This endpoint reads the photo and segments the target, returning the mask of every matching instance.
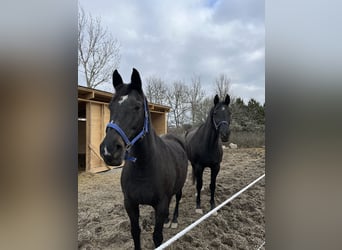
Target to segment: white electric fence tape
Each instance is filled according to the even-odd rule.
[[[233,195],[228,199],[212,210],[207,213],[184,229],[158,247],[156,250],[160,250],[163,249],[171,244],[175,241],[177,240],[196,226],[206,219],[216,212],[228,203],[234,199],[252,186],[260,180],[265,177],[265,174],[264,174],[243,188],[238,192]]]

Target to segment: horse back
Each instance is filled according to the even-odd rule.
[[[185,141],[180,137],[173,134],[165,134],[161,136],[161,139],[167,144],[175,150],[179,150],[180,149],[176,149],[180,146],[184,151],[185,149]]]

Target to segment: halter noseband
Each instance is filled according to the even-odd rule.
[[[221,125],[224,124],[228,125],[228,122],[226,121],[220,121],[217,125],[214,118],[213,119],[213,123],[215,127],[216,130],[218,130]]]
[[[106,128],[112,128],[118,132],[121,137],[124,141],[126,145],[126,149],[125,160],[129,160],[133,162],[135,162],[137,158],[127,155],[130,149],[138,140],[142,138],[149,132],[148,123],[148,107],[146,98],[144,98],[144,124],[143,128],[139,134],[135,136],[132,140],[129,140],[129,139],[125,133],[125,132],[120,128],[121,127],[112,121],[107,124]]]

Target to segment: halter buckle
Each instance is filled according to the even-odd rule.
[[[126,151],[129,151],[132,146],[132,144],[127,144],[126,147]]]

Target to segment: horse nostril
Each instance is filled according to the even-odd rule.
[[[110,156],[111,155],[108,149],[107,150],[107,146],[103,146],[103,144],[100,148],[100,153],[101,151],[102,156]]]

